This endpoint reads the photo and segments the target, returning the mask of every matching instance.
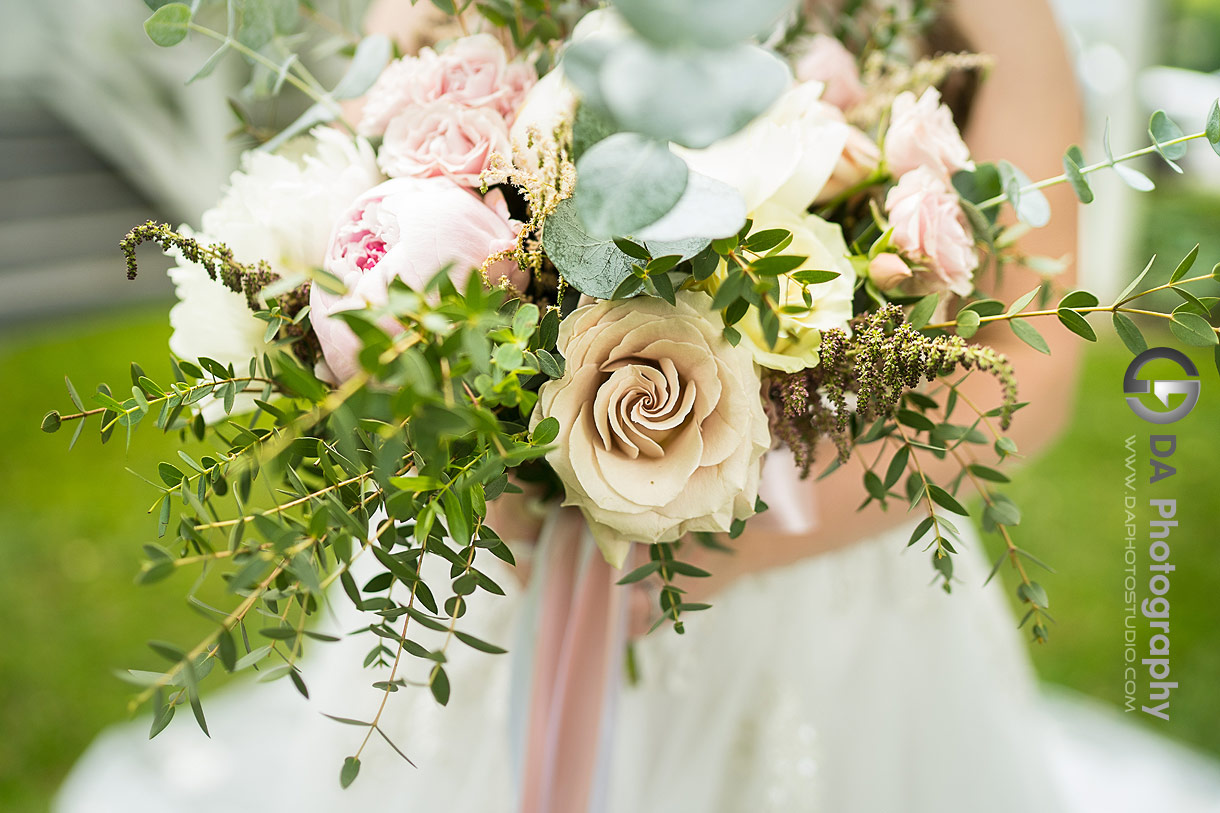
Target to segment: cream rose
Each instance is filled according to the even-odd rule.
[[[631,542],[654,543],[672,541],[691,531],[726,532],[734,520],[753,515],[763,457],[771,442],[759,394],[760,380],[748,348],[728,345],[707,293],[692,291],[678,292],[676,307],[652,297],[600,302],[578,308],[561,323],[558,348],[567,361],[564,376],[543,385],[531,423],[555,416],[561,426],[556,446],[546,457],[566,487],[565,504],[580,507],[603,554],[612,565],[621,567]]]
[[[794,308],[800,311],[780,315],[779,340],[774,348],[768,346],[755,310],[751,309],[735,327],[743,334],[743,345],[747,345],[760,366],[791,373],[817,365],[821,330],[846,327],[851,316],[856,274],[848,256],[848,249],[839,226],[811,214],[795,212],[773,203],[766,203],[752,214],[755,230],[783,228],[793,234],[792,243],[782,252],[786,255],[806,256],[806,260],[797,270],[826,270],[839,272],[839,277],[827,282],[808,285],[800,284],[787,275],[781,277],[779,306]]]

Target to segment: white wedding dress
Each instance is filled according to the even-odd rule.
[[[931,585],[926,555],[905,548],[906,528],[842,550],[741,580],[716,598],[713,609],[690,617],[684,637],[665,627],[636,642],[639,682],[623,687],[617,702],[607,807],[614,813],[803,813],[1025,813],[1220,812],[1220,774],[1208,759],[1143,731],[1085,700],[1048,697],[1040,691],[999,588],[981,586],[985,571],[977,539],[957,558],[960,583],[950,596]],[[60,813],[243,810],[380,810],[516,813],[509,738],[511,655],[492,656],[463,647],[451,647],[452,700],[442,709],[424,689],[410,688],[393,695],[381,724],[418,767],[409,766],[376,736],[363,753],[361,775],[346,792],[338,787],[339,766],[357,747],[365,730],[332,722],[320,712],[369,720],[381,696],[370,684],[381,677],[360,667],[371,636],[314,646],[303,668],[312,699],[304,701],[288,682],[239,683],[205,698],[211,739],[199,732],[186,710],[157,740],[147,741],[147,719],[108,730],[89,748],[63,786],[56,804]],[[510,595],[473,602],[464,629],[510,648],[524,596],[508,573],[494,574]],[[365,624],[340,596],[326,628],[342,632]]]

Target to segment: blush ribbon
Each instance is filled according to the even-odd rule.
[[[628,590],[615,584],[622,574],[604,561],[578,510],[557,508],[550,513],[539,537],[514,653],[510,701],[510,731],[520,813],[599,813],[606,809],[608,776],[616,702],[621,687],[627,628]]]

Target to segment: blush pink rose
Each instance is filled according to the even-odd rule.
[[[921,292],[948,290],[963,296],[971,293],[973,273],[979,263],[974,240],[956,194],[942,177],[928,167],[920,167],[905,174],[887,195],[885,206],[893,231],[892,242],[915,261],[926,265],[928,273],[917,275],[915,284]]]
[[[958,170],[972,168],[969,151],[954,122],[951,110],[940,101],[939,91],[929,87],[918,99],[909,91],[899,94],[892,103],[890,123],[884,140],[885,156],[889,169],[894,176],[900,176],[918,167],[927,167],[946,179]]]
[[[512,123],[524,102],[526,95],[540,80],[532,64],[520,61],[512,61],[506,66],[502,79],[500,94],[494,106],[508,124]]]
[[[413,106],[441,100],[469,108],[487,108],[495,111],[510,123],[526,92],[538,80],[534,68],[526,62],[509,62],[503,46],[490,34],[480,34],[461,38],[439,53],[429,48],[422,49],[418,55],[399,59],[389,65],[368,92],[359,127],[360,134],[371,136],[383,134],[393,119]]]
[[[891,252],[884,252],[879,254],[870,261],[868,267],[868,277],[878,289],[884,292],[892,290],[912,277],[911,269],[899,255]]]
[[[865,90],[861,82],[856,58],[835,37],[819,34],[813,38],[808,47],[797,59],[794,70],[798,81],[820,81],[826,85],[821,99],[843,110],[849,109],[865,98]]]
[[[393,118],[411,106],[425,104],[441,97],[443,86],[443,68],[439,55],[430,48],[425,47],[415,56],[404,57],[390,63],[383,71],[366,95],[358,128],[359,134],[369,137],[382,135]]]
[[[511,156],[507,127],[502,116],[493,110],[484,108],[465,108],[443,100],[409,108],[391,120],[378,153],[378,163],[384,173],[392,178],[445,176],[464,186],[479,187],[481,173],[487,168],[492,153]]]
[[[339,278],[348,290],[343,296],[329,292],[315,283],[310,290],[311,322],[330,370],[337,381],[347,380],[360,370],[357,356],[362,345],[348,326],[333,314],[386,303],[390,282],[397,277],[413,289],[423,290],[429,280],[444,267],[450,266],[449,277],[460,290],[469,278],[491,256],[514,246],[519,226],[507,218],[507,211],[496,198],[485,202],[475,194],[445,178],[399,178],[382,183],[355,200],[333,231],[323,264],[324,269]],[[520,288],[526,283],[525,275],[512,259],[497,262],[487,272],[493,284],[503,279]],[[393,336],[403,328],[390,316],[378,323]]]

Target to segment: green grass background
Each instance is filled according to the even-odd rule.
[[[209,623],[184,605],[185,573],[153,586],[134,587],[141,544],[154,538],[155,522],[144,511],[154,498],[153,490],[123,467],[150,475],[159,460],[174,458],[175,443],[144,427],[126,452],[120,435],[103,448],[91,431],[69,452],[67,431],[50,437],[36,429],[45,410],[70,407],[61,379],[67,372],[82,393],[104,380],[117,388],[128,380],[128,362],[138,360],[154,377],[166,377],[167,308],[159,306],[0,332],[0,630],[0,811],[42,810],[76,757],[103,727],[125,719],[129,687],[112,676],[115,669],[153,665],[144,641],[154,638],[188,642],[199,638]],[[1049,644],[1034,648],[1033,661],[1044,678],[1119,705],[1122,692],[1122,496],[1124,437],[1148,431],[1124,406],[1120,381],[1130,356],[1118,342],[1105,341],[1090,349],[1083,367],[1073,425],[1053,449],[1017,473],[1010,493],[1025,510],[1018,541],[1055,566],[1057,574],[1039,577],[1048,587],[1057,621]],[[1179,680],[1170,721],[1152,727],[1220,755],[1220,700],[1215,691],[1220,673],[1220,563],[1214,543],[1220,520],[1215,458],[1220,449],[1220,383],[1208,353],[1195,353],[1203,370],[1204,392],[1198,409],[1176,428],[1182,440],[1175,458],[1181,527],[1172,538],[1175,572],[1172,590],[1173,679]],[[1162,252],[1162,278],[1182,254],[1220,218],[1220,201],[1177,192],[1148,198],[1147,250]],[[1220,258],[1220,244],[1205,247],[1198,266],[1207,269]],[[1146,477],[1146,454],[1139,463]]]

